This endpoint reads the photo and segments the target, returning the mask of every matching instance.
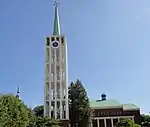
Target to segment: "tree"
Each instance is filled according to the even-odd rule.
[[[44,114],[44,107],[45,106],[41,105],[36,107],[32,110],[34,111],[36,116],[44,116],[43,112]]]
[[[150,125],[150,115],[148,115],[142,114],[141,117],[141,121],[142,125]]]
[[[36,118],[35,114],[33,110],[29,108],[28,111],[29,112],[28,115],[29,121],[29,125],[26,127],[35,127],[36,123],[37,116]]]
[[[42,117],[38,116],[36,119],[36,122],[35,127],[59,127],[59,121],[57,120],[51,119],[48,117]]]
[[[11,94],[6,94],[8,95],[0,95],[0,127],[59,127],[59,121],[57,120],[52,119],[43,116],[43,112],[41,111],[44,111],[43,106],[38,106],[33,110],[29,108],[20,100],[15,96]]]
[[[25,127],[27,126],[29,121],[28,116],[28,110],[27,106],[24,105],[24,103],[13,95],[12,94],[8,94],[6,95],[0,95],[0,127]]]
[[[117,124],[116,123],[116,127],[142,127],[139,125],[134,123],[133,120],[126,118],[121,118]]]
[[[28,127],[59,127],[59,121],[54,119],[48,118],[50,117],[45,117],[43,113],[44,111],[44,107],[45,106],[41,105],[36,107],[33,109],[33,111],[35,115],[36,119],[35,120],[32,116],[31,119],[32,117],[31,125]]]
[[[68,95],[69,101],[70,121],[71,127],[76,127],[74,126],[83,127],[87,127],[89,123],[91,111],[89,101],[86,90],[85,89],[81,82],[77,78],[77,81],[75,82],[71,82],[70,86],[69,87]]]

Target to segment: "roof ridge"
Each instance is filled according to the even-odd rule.
[[[131,103],[125,103],[121,105],[130,105],[128,104],[136,106],[135,104]]]
[[[100,100],[102,99],[88,99],[92,101]],[[117,102],[117,99],[105,99],[108,100],[116,100]]]

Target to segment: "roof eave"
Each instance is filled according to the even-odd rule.
[[[91,107],[91,109],[111,109],[122,108],[122,106],[109,106],[105,107]]]
[[[140,110],[140,108],[137,108],[133,109],[123,109],[123,111],[136,111]]]

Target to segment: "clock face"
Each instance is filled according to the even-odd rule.
[[[53,41],[52,44],[53,49],[54,48],[58,48],[59,44],[59,42],[57,41]]]

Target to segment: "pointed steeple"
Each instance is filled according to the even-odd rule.
[[[58,2],[57,4],[56,0],[54,4],[55,8],[54,21],[53,34],[54,35],[60,35],[60,26],[59,17],[58,6]]]
[[[18,87],[16,97],[17,98],[19,98],[19,92],[20,94],[19,85]]]

